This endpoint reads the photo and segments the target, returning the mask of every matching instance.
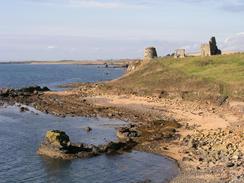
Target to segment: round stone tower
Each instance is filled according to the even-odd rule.
[[[152,47],[149,47],[145,49],[144,52],[144,60],[150,60],[156,58],[157,58],[157,53],[156,48]]]

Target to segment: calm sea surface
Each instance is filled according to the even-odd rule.
[[[93,158],[72,160],[73,161],[55,160],[36,155],[36,151],[41,142],[46,131],[52,129],[63,130],[67,132],[73,142],[83,142],[97,144],[101,144],[116,139],[114,128],[125,124],[125,122],[115,120],[100,118],[90,118],[74,117],[60,118],[39,112],[31,108],[30,112],[20,113],[18,107],[14,106],[0,107],[0,183],[28,182],[33,183],[62,183],[135,183],[148,180],[154,183],[164,183],[178,174],[178,168],[175,162],[169,159],[159,156],[147,153],[133,151],[134,152],[117,155],[104,155]],[[120,76],[124,71],[121,69],[113,69],[99,68],[96,66],[55,65],[0,65],[0,87],[19,87],[28,86],[33,84],[47,86],[54,88],[57,85],[68,82],[87,81],[92,82],[96,81],[113,79]],[[89,126],[93,128],[92,133],[88,133],[83,129]]]
[[[120,76],[124,73],[124,68],[105,68],[102,64],[101,66],[93,65],[95,66],[89,65],[45,65],[15,64],[0,64],[0,87],[8,87],[17,88],[26,86],[35,85],[47,86],[53,89],[57,89],[56,86],[61,84],[75,82],[94,82],[107,80],[111,80]]]

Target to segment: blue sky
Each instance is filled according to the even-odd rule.
[[[189,51],[198,51],[201,43],[207,42],[212,35],[216,36],[220,48],[224,50],[244,50],[244,0],[125,0],[5,0],[1,0],[0,5],[0,61],[17,60],[38,60],[83,59],[107,59],[130,58],[138,58],[142,57],[144,47],[151,46],[157,47],[159,55],[164,55],[173,51],[177,48],[185,48]]]

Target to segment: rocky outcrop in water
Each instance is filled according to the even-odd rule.
[[[22,96],[27,95],[34,94],[40,92],[50,91],[51,90],[47,87],[33,86],[31,86],[29,87],[17,89],[13,89],[9,88],[0,89],[0,97],[14,97],[22,95]]]
[[[28,87],[17,89],[6,88],[0,89],[0,100],[9,104],[20,103],[27,104],[31,103],[37,99],[33,97],[40,95],[44,92],[49,91],[51,90],[47,87],[33,86],[29,86],[31,87]]]
[[[43,142],[39,148],[37,152],[40,156],[41,155],[47,156],[53,158],[65,159],[84,158],[91,157],[103,154],[106,154],[125,151],[130,150],[137,144],[131,140],[124,142],[110,142],[106,144],[97,146],[91,144],[87,144],[83,143],[77,144],[71,143],[69,137],[65,132],[56,130],[51,130],[53,131],[48,131],[46,134]]]
[[[140,136],[140,132],[137,130],[135,125],[129,124],[131,125],[129,125],[126,127],[122,127],[117,130],[116,134],[119,139],[123,140],[127,140],[135,138]]]

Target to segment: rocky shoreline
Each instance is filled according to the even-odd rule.
[[[0,101],[11,105],[18,103],[30,105],[43,112],[52,114],[60,117],[73,116],[79,116],[94,117],[98,116],[118,119],[130,122],[127,128],[122,128],[117,130],[117,135],[120,139],[127,140],[132,138],[137,145],[131,148],[138,150],[155,153],[167,156],[177,160],[181,169],[181,174],[171,182],[234,182],[238,183],[244,181],[244,146],[243,142],[244,137],[243,128],[244,124],[242,107],[228,105],[220,106],[216,106],[194,102],[188,102],[181,99],[169,99],[161,97],[139,97],[132,95],[111,95],[101,89],[99,84],[82,84],[77,88],[69,91],[59,92],[42,91],[40,88],[29,90],[5,90],[0,92]],[[48,145],[44,139],[44,144],[41,149],[47,150]],[[43,152],[40,149],[39,153]]]

